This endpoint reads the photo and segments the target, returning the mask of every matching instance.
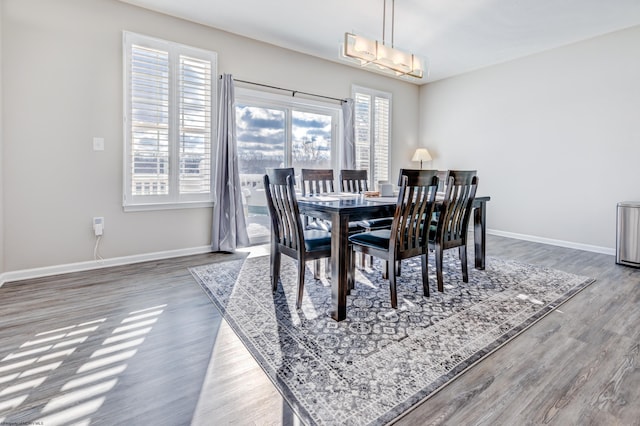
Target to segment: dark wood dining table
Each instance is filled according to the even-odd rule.
[[[331,221],[331,278],[332,308],[331,317],[337,321],[343,321],[346,317],[346,310],[349,274],[349,259],[350,255],[348,241],[349,222],[361,220],[394,216],[396,202],[395,198],[370,198],[363,195],[328,194],[323,196],[305,197],[298,197],[298,202],[300,213],[306,215]],[[484,269],[485,265],[486,213],[486,204],[491,198],[487,196],[474,198],[473,208],[475,263],[475,269]]]

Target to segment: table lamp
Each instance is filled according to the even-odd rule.
[[[422,169],[423,163],[423,161],[431,161],[432,159],[431,155],[430,154],[426,148],[418,148],[413,155],[412,160],[413,161],[420,161],[420,169]]]

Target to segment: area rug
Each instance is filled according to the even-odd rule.
[[[388,281],[381,278],[379,261],[367,270],[357,270],[356,287],[348,297],[346,321],[337,322],[330,318],[331,302],[330,280],[315,280],[308,265],[302,309],[296,310],[296,263],[287,257],[282,257],[281,283],[275,295],[271,292],[268,256],[235,260],[192,268],[191,272],[260,365],[300,418],[307,424],[330,425],[377,425],[389,423],[448,383],[594,281],[589,278],[512,261],[487,257],[486,270],[469,269],[469,283],[463,283],[457,253],[445,255],[445,293],[436,292],[432,255],[430,261],[431,298],[423,298],[419,258],[402,261],[402,275],[398,280],[398,310],[391,309]]]

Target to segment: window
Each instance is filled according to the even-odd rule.
[[[336,165],[337,133],[339,124],[340,106],[249,90],[236,89],[236,108],[237,138],[240,173],[257,173],[264,174],[265,167],[326,168],[331,168]]]
[[[125,32],[123,36],[124,43],[125,157],[125,168],[123,204],[131,209],[181,207],[189,203],[195,206],[209,205],[213,202],[212,143],[215,132],[216,86],[214,79],[217,74],[215,53],[136,34]]]
[[[391,127],[391,94],[361,87],[354,86],[353,91],[355,110],[354,124],[355,128],[355,168],[368,170],[370,188],[376,188],[379,181],[389,181],[390,157],[389,158]]]
[[[236,92],[236,130],[240,177],[250,239],[252,243],[267,241],[270,234],[266,202],[262,180],[266,168],[277,167],[294,167],[299,174],[300,168],[338,168],[338,143],[341,127],[341,108],[339,104],[322,102],[238,88]]]

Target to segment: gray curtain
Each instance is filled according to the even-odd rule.
[[[218,122],[215,189],[215,204],[213,210],[212,233],[212,251],[234,251],[237,247],[249,245],[249,241],[243,207],[238,167],[234,98],[234,85],[232,75],[223,73],[219,86],[219,95]]]
[[[354,108],[354,100],[350,98],[343,102],[342,103],[344,138],[343,143],[342,163],[341,167],[344,169],[355,169],[355,141],[354,118],[355,111]]]

